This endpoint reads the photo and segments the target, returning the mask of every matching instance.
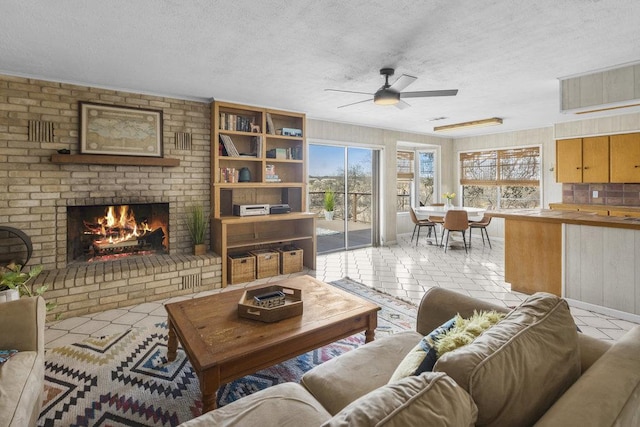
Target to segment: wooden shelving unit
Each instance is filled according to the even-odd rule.
[[[293,244],[303,249],[303,265],[315,269],[316,248],[315,229],[315,214],[306,212],[306,134],[304,114],[217,101],[212,104],[211,162],[212,184],[211,240],[214,251],[222,256],[222,287],[227,285],[227,255],[258,249]],[[277,204],[288,203],[292,213],[243,217],[233,216],[233,204]],[[245,167],[250,176],[249,182],[240,182],[240,171]],[[300,134],[290,130],[300,130]]]

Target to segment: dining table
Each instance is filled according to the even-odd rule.
[[[422,206],[414,209],[414,210],[418,219],[426,219],[430,216],[444,216],[448,210],[463,210],[467,211],[470,220],[480,220],[484,214],[486,210],[485,208],[469,207],[457,207],[455,206],[446,208],[445,206]]]

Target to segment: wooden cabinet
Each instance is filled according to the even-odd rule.
[[[610,135],[610,145],[611,155],[610,159],[611,177],[611,182],[618,183],[640,183],[640,133],[632,133],[632,134]]]
[[[303,265],[315,270],[316,247],[315,232],[315,214],[306,213],[306,165],[304,157],[306,153],[306,118],[303,113],[289,112],[217,101],[212,104],[211,160],[212,202],[211,240],[214,251],[223,257],[222,268],[222,287],[227,285],[227,255],[273,246],[293,244],[303,249]],[[292,213],[238,217],[233,215],[233,207],[237,205],[268,204],[289,204]]]
[[[609,182],[609,136],[569,139],[556,141],[556,182],[578,183],[580,182],[593,183],[604,183]]]

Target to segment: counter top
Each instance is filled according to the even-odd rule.
[[[485,211],[486,216],[499,218],[554,223],[560,223],[584,225],[590,226],[632,229],[640,230],[640,218],[604,216],[593,213],[577,211],[566,211],[546,209],[503,209],[497,210]]]

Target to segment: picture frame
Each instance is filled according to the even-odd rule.
[[[155,157],[163,157],[163,111],[157,110],[94,103],[79,101],[80,142],[80,153],[85,154],[115,155],[128,156]]]

